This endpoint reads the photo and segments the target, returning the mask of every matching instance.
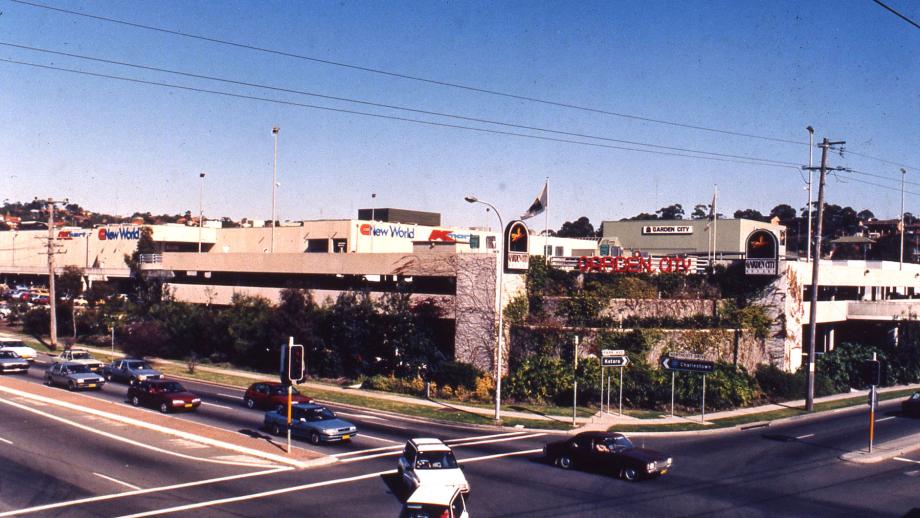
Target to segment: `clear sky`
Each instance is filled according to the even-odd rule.
[[[587,215],[595,224],[680,202],[686,209],[711,200],[714,183],[718,185],[720,213],[751,207],[765,213],[778,203],[805,206],[804,181],[794,166],[808,164],[807,125],[814,126],[816,139],[846,140],[847,154],[830,156],[830,164],[860,171],[829,178],[827,202],[873,210],[879,217],[897,217],[900,205],[900,166],[908,166],[907,211],[920,214],[920,71],[920,31],[869,0],[800,1],[404,2],[118,1],[34,0],[48,6],[339,63],[595,109],[587,111],[428,83],[196,39],[0,0],[0,42],[287,89],[278,91],[116,65],[0,45],[0,58],[294,103],[282,104],[76,74],[0,61],[0,199],[67,198],[89,209],[117,214],[198,212],[199,173],[205,171],[204,210],[207,217],[270,218],[273,125],[280,125],[277,217],[284,219],[353,218],[362,207],[397,207],[441,212],[445,225],[495,225],[494,216],[462,200],[470,193],[497,206],[506,221],[526,210],[549,176],[549,227]],[[552,133],[306,96],[289,90],[307,92],[577,134]],[[738,163],[660,154],[685,152],[618,142],[626,141],[776,161],[792,165]],[[296,103],[543,137],[536,139],[307,108]],[[603,111],[792,141],[798,144],[730,135],[610,115]],[[887,0],[888,5],[920,22],[920,2]],[[601,146],[614,146],[655,151],[639,152]],[[543,228],[542,215],[531,226]]]

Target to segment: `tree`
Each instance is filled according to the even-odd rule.
[[[145,225],[141,230],[136,250],[129,256],[125,254],[125,262],[129,268],[134,285],[138,300],[142,308],[147,308],[162,301],[164,296],[162,279],[156,278],[151,278],[140,269],[141,257],[145,255],[154,254],[156,250],[156,246],[153,240],[153,230]]]
[[[587,217],[583,216],[572,222],[566,221],[559,230],[556,235],[559,237],[572,237],[576,238],[581,237],[595,237],[596,233],[593,225],[592,225]]]
[[[673,204],[669,206],[663,207],[656,212],[660,219],[664,220],[683,219],[684,214],[684,210],[681,204]]]
[[[644,213],[644,212],[629,218],[623,218],[623,220],[655,220],[659,219],[657,214]]]
[[[691,219],[704,219],[708,218],[711,206],[707,204],[698,204],[694,206],[693,211],[691,215]]]
[[[734,213],[734,218],[741,219],[746,219],[760,221],[765,221],[769,218],[765,218],[762,213],[756,210],[752,209],[745,209],[743,210],[736,210]]]
[[[876,219],[874,214],[871,210],[865,209],[857,213],[857,217],[860,222],[867,222]]]

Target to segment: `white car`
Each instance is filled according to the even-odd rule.
[[[21,340],[13,338],[0,338],[0,350],[7,350],[15,352],[21,357],[30,363],[34,363],[37,357],[37,350],[25,345]]]
[[[91,372],[96,373],[100,372],[104,366],[102,362],[92,357],[90,353],[85,349],[73,348],[62,352],[57,356],[52,357],[53,363],[64,363],[69,362],[81,364],[87,366]]]
[[[458,464],[451,449],[439,439],[433,438],[415,438],[408,441],[403,453],[398,460],[398,472],[404,485],[413,491],[426,486],[445,486],[457,488],[468,498],[470,490],[470,486]]]
[[[405,502],[399,518],[427,518],[431,517],[458,518],[469,518],[463,494],[458,488],[447,486],[422,486],[413,493]]]

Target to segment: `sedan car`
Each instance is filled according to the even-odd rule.
[[[320,405],[309,403],[302,403],[292,406],[292,422],[290,426],[291,435],[305,437],[313,444],[319,444],[324,442],[345,441],[354,438],[357,434],[356,426],[351,423],[338,418],[330,409]],[[265,413],[264,422],[264,427],[269,430],[275,435],[282,435],[288,428],[286,411],[273,410]]]
[[[27,372],[29,368],[30,363],[11,350],[4,351],[0,351],[0,373],[19,372]]]
[[[134,407],[142,405],[159,409],[163,414],[176,410],[195,410],[200,406],[201,400],[198,396],[188,391],[178,381],[155,380],[139,381],[128,388],[127,399]]]
[[[34,362],[37,357],[37,351],[31,347],[24,344],[21,340],[13,338],[0,338],[0,351],[12,351],[14,352],[31,363]]]
[[[103,367],[102,373],[107,381],[119,381],[131,384],[141,381],[163,378],[163,374],[152,368],[149,363],[141,359],[126,358],[114,361]]]
[[[904,415],[909,416],[916,417],[920,417],[920,392],[914,392],[909,398],[901,403],[902,411]]]
[[[550,443],[544,446],[544,457],[561,468],[566,469],[577,467],[588,470],[596,470],[615,474],[629,482],[642,478],[651,478],[666,474],[672,466],[672,458],[658,451],[637,447],[625,436],[619,433],[599,432],[583,432],[569,439]]]
[[[437,438],[415,438],[408,441],[402,454],[397,461],[397,470],[404,485],[412,491],[424,486],[447,486],[456,487],[468,497],[470,490],[470,486],[453,454],[452,449]]]
[[[96,359],[85,349],[79,348],[72,348],[62,351],[59,355],[52,357],[52,361],[55,363],[69,362],[82,364],[88,367],[92,372],[101,372],[104,363]]]
[[[243,397],[244,404],[249,408],[277,409],[280,406],[286,406],[288,401],[287,386],[277,382],[258,382],[252,384],[246,391]],[[312,399],[299,393],[296,388],[292,388],[292,401],[294,404],[301,403],[313,403]]]
[[[88,366],[79,363],[67,362],[56,363],[47,369],[44,375],[44,381],[46,385],[55,385],[66,386],[69,390],[88,389],[101,389],[105,382],[104,378],[98,374],[92,372]]]
[[[421,487],[408,497],[399,518],[468,518],[469,515],[467,511],[463,493],[458,488],[450,486],[429,486]]]

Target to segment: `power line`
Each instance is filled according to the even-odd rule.
[[[874,186],[879,188],[893,191],[897,192],[901,192],[901,188],[887,186],[853,177],[843,175],[848,180],[868,185]],[[915,196],[920,196],[920,193],[913,192],[905,190],[904,193]],[[848,171],[839,171],[835,173],[838,174],[845,173]]]
[[[885,4],[879,0],[872,0],[877,4],[887,10],[904,20],[916,28],[920,29],[920,25],[907,17]]]
[[[783,143],[808,146],[806,142],[709,127],[647,117],[538,98],[479,87],[421,77],[309,56],[194,34],[180,32],[164,28],[70,10],[22,0],[9,0],[19,4],[97,20],[223,45],[318,63],[419,82],[508,98],[593,113],[682,128]]]
[[[855,152],[847,148],[846,153],[853,155],[862,157],[882,162],[887,164],[914,170],[920,170],[920,167],[911,166],[896,162],[891,161],[884,159],[861,153]]]
[[[865,176],[875,177],[889,181],[901,183],[901,178],[893,178],[878,174],[865,172],[859,170],[855,170],[850,168],[846,168],[847,172],[858,174]],[[903,182],[912,185],[916,185],[920,186],[920,182],[908,181]]]
[[[41,48],[0,41],[0,46],[4,46],[38,52],[140,69],[220,82],[281,92],[297,94],[325,99],[436,116],[468,121],[563,135],[573,137],[593,139],[624,144],[643,146],[674,151],[703,154],[728,158],[757,161],[780,165],[797,166],[797,163],[764,158],[737,155],[634,141],[525,125],[426,110],[337,96],[254,83],[192,73],[145,65]]]
[[[526,138],[547,141],[660,155],[762,166],[783,167],[793,169],[798,168],[780,163],[770,163],[736,159],[643,149],[543,136],[467,126],[388,115],[288,101],[180,85],[98,73],[21,61],[0,57],[0,61],[13,64],[66,72],[95,77],[183,90],[272,103],[326,111],[420,124],[431,126]]]

